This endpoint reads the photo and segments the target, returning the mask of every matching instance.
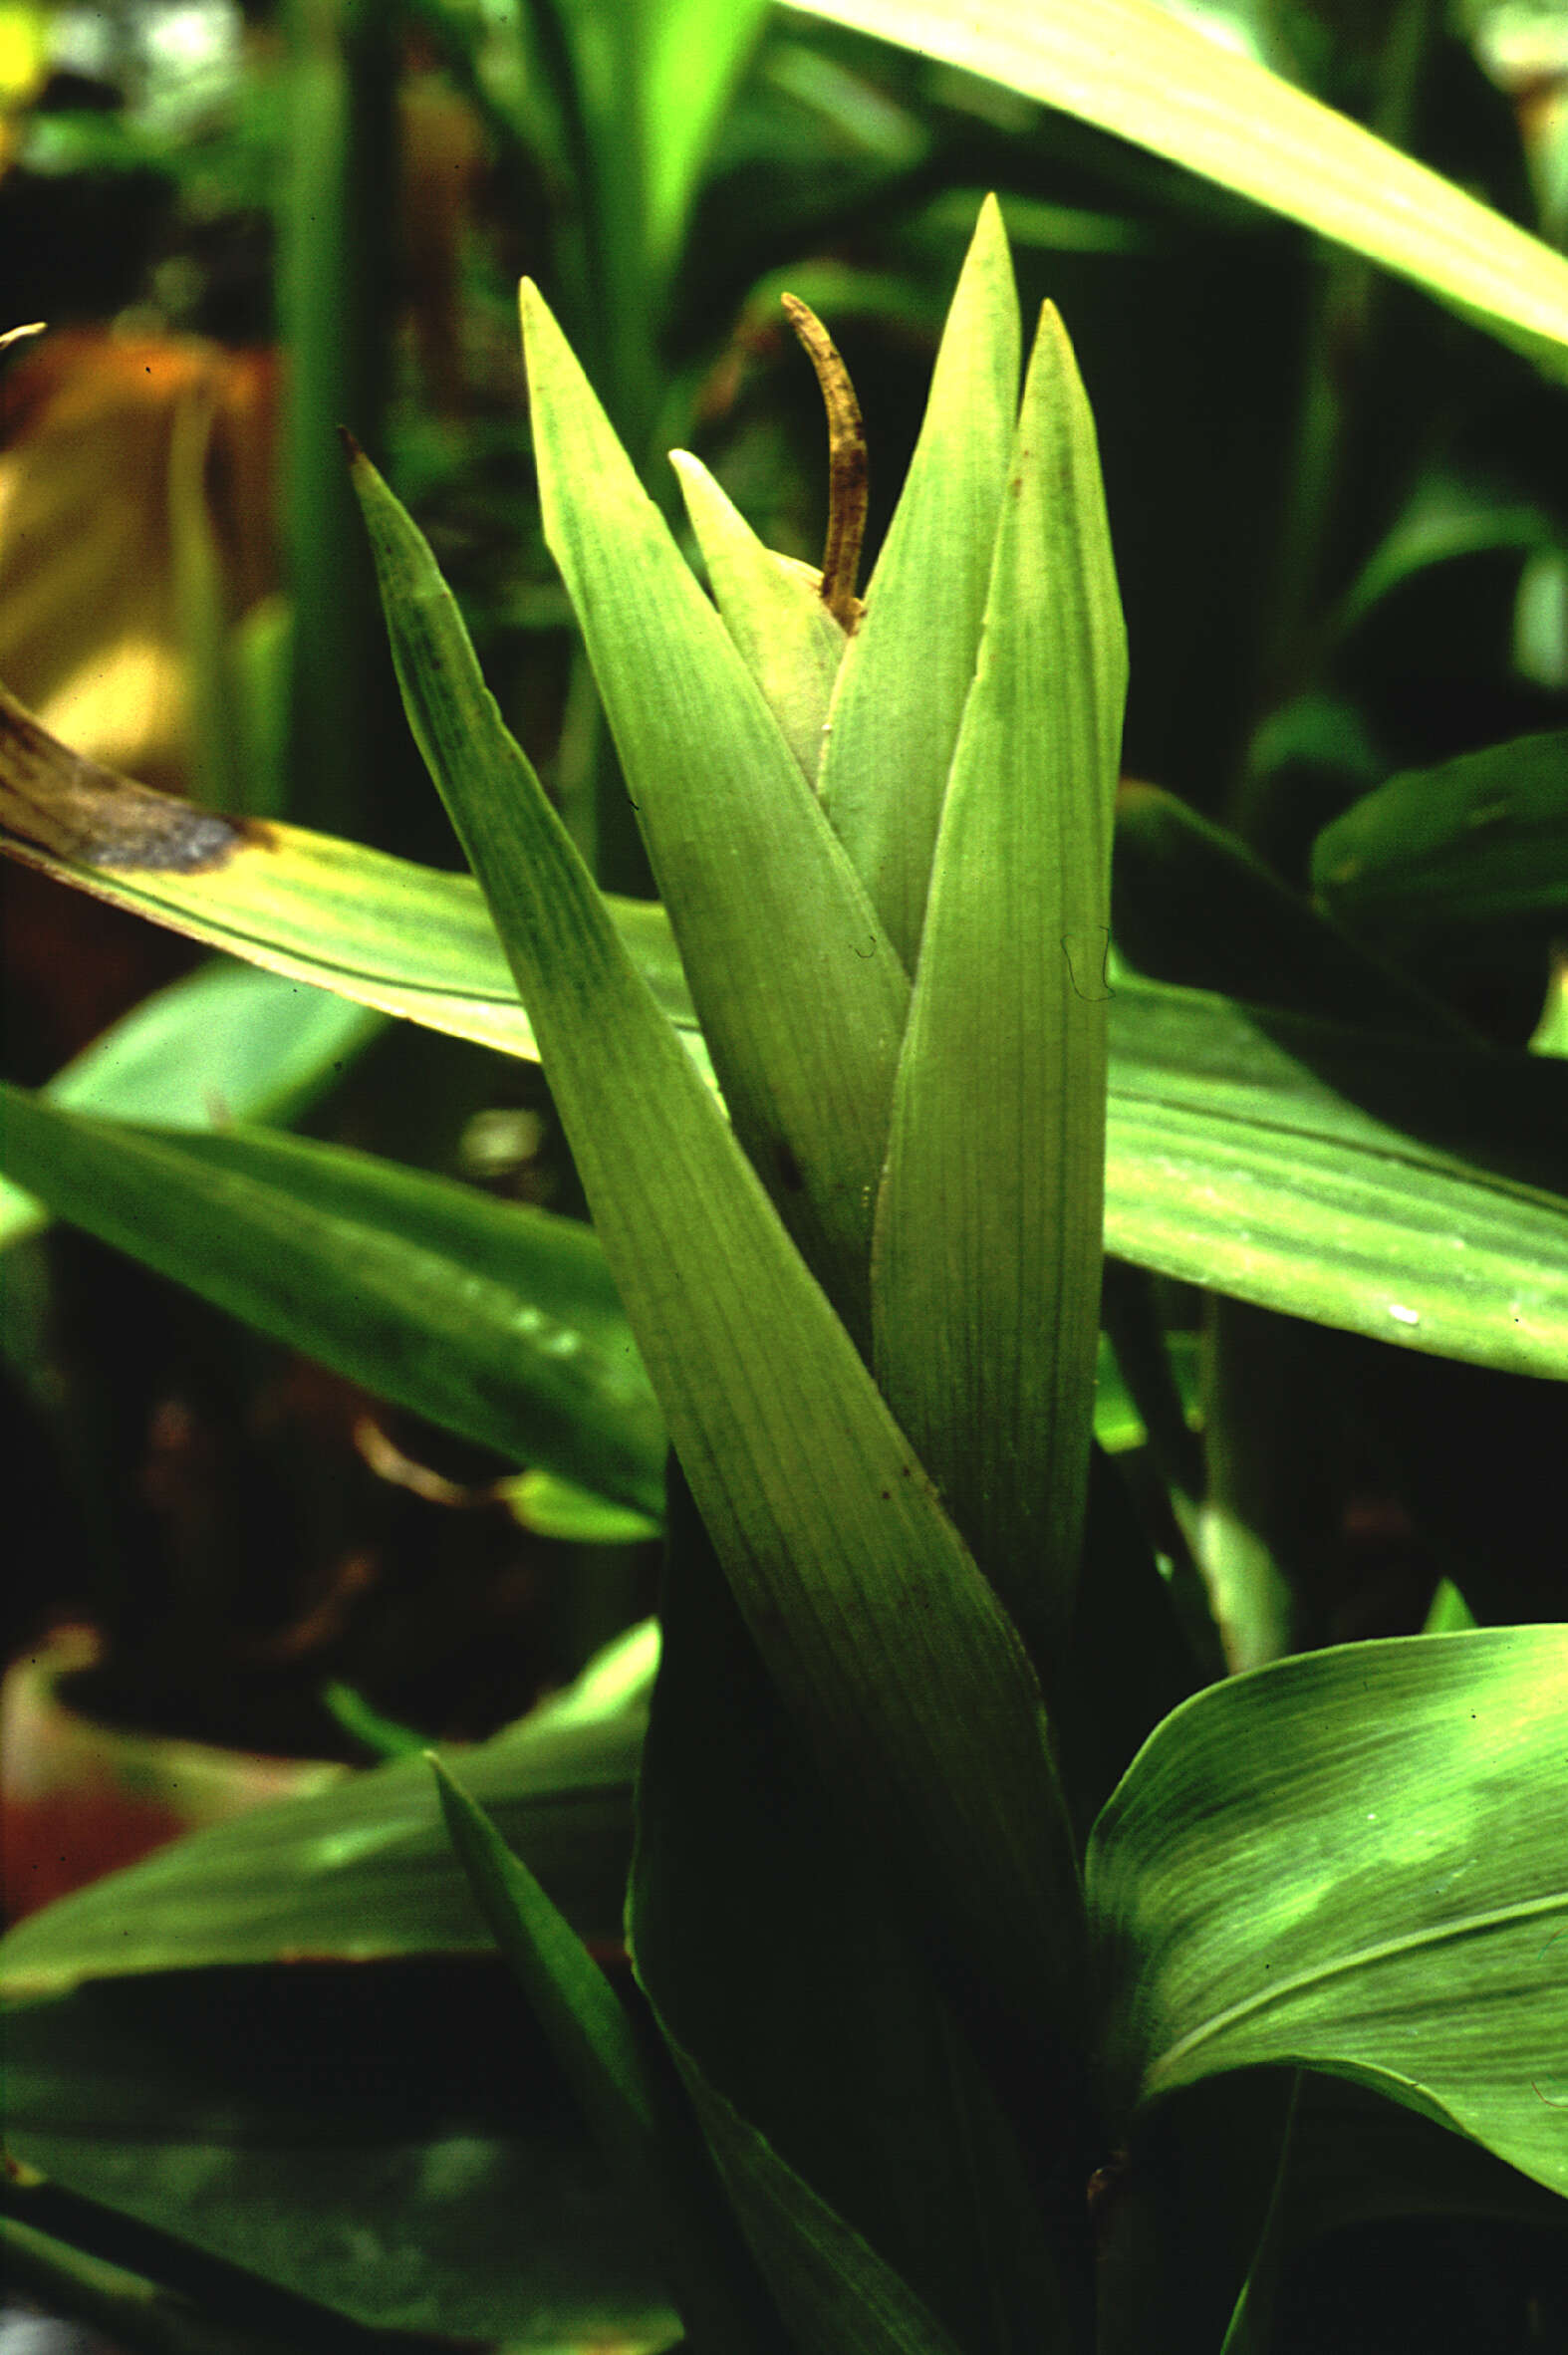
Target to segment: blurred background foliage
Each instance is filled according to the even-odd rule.
[[[333,428],[349,423],[422,523],[458,593],[503,709],[608,886],[643,891],[648,873],[537,517],[514,308],[518,275],[539,278],[666,512],[676,510],[666,448],[695,446],[765,539],[812,558],[826,510],[820,400],[776,302],[786,284],[832,322],[871,427],[873,559],[915,438],[939,325],[981,192],[1001,194],[1028,314],[1049,294],[1066,315],[1097,414],[1134,663],[1125,767],[1239,837],[1301,893],[1319,832],[1386,778],[1556,724],[1568,713],[1568,466],[1559,395],[1515,358],[1410,290],[1141,149],[942,65],[759,4],[648,10],[621,0],[125,0],[95,6],[0,4],[0,323],[49,323],[0,363],[0,675],[70,744],[151,783],[455,866],[457,852],[403,730]],[[441,1734],[489,1731],[651,1598],[649,1550],[592,1541],[631,1533],[521,1512],[497,1462],[357,1394],[73,1234],[14,1243],[5,1264],[9,1411],[36,1442],[15,1452],[11,1509],[24,1546],[3,1632],[12,1651],[65,1613],[108,1630],[96,1705],[178,1731],[363,1758],[329,1689]],[[1194,0],[1181,11],[1560,244],[1568,232],[1568,24],[1555,0]],[[1400,1355],[1396,1412],[1377,1346],[1306,1328],[1261,1385],[1235,1335],[1260,1313],[1230,1309],[1210,1415],[1329,1395],[1332,1436],[1279,1493],[1246,1498],[1251,1522],[1292,1528],[1312,1639],[1415,1625],[1442,1558],[1430,1530],[1491,1511],[1395,1472],[1447,1417],[1493,1413],[1521,1465],[1549,1428],[1548,1389]],[[530,1067],[371,1021],[341,1045],[289,1118],[523,1200],[580,1206],[540,1078]],[[192,957],[183,943],[6,867],[7,1074],[36,1085]],[[1213,915],[1214,875],[1171,803],[1132,796],[1118,852],[1118,946],[1148,973],[1268,997]],[[1452,1023],[1518,1045],[1540,1022],[1554,923],[1537,911],[1454,952],[1440,937],[1412,953]],[[1553,1574],[1524,1541],[1512,1599],[1549,1607]],[[1164,1286],[1159,1313],[1194,1349],[1196,1301]]]

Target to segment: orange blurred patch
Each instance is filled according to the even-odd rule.
[[[184,650],[175,586],[170,474],[179,420],[194,408],[210,420],[203,471],[205,501],[231,619],[242,613],[277,584],[272,482],[277,400],[277,367],[272,354],[230,351],[201,341],[126,337],[79,328],[51,334],[9,368],[0,391],[0,676],[51,728],[89,756],[170,790],[185,783],[190,749]]]

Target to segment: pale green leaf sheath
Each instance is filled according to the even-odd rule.
[[[914,973],[947,775],[973,673],[1015,424],[1020,352],[1018,307],[1006,237],[995,198],[985,199],[939,349],[921,433],[893,523],[867,591],[865,618],[849,644],[834,698],[819,780],[824,805],[908,970]]]
[[[759,540],[700,461],[686,451],[669,453],[720,615],[775,717],[808,783],[816,787],[830,702],[848,641],[844,630],[820,597],[820,572],[771,551]]]
[[[1151,1737],[1096,1823],[1086,1868],[1108,2007],[1107,2055],[1118,2105],[1151,2101],[1219,2071],[1293,2064],[1352,2077],[1466,2134],[1557,2193],[1568,2192],[1568,1628],[1541,1626],[1365,1642],[1289,1659],[1207,1690],[1170,1715]]]
[[[1097,1342],[1104,1179],[1110,837],[1126,677],[1125,642],[1091,416],[1064,329],[1047,305],[1031,362],[998,536],[978,662],[945,801],[876,1230],[874,1310],[878,1380],[1039,1661],[1050,1659],[1070,1613],[1082,1522]]]
[[[1081,1896],[1037,1683],[1016,1634],[962,1543],[840,1320],[789,1239],[758,1178],[619,937],[615,921],[486,691],[460,618],[422,538],[366,461],[354,468],[373,539],[400,681],[413,730],[486,891],[522,992],[606,1254],[704,1523],[767,1666],[832,1788],[853,1794],[916,1921],[947,1955],[967,1958],[1022,2018],[1072,2017],[1080,1994]],[[775,733],[792,794],[818,815]],[[722,846],[708,846],[715,895],[729,874]]]
[[[908,981],[844,850],[827,823],[754,679],[641,484],[568,345],[534,286],[523,283],[522,306],[536,457],[546,534],[575,608],[716,1072],[738,1134],[792,1234],[857,1338],[869,1346],[868,1269],[872,1204],[885,1151],[894,1072],[908,1006]]]

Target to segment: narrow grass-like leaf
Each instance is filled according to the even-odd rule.
[[[1206,1690],[1159,1727],[1103,1812],[1091,1843],[1088,1873],[1102,1978],[1108,1996],[1107,2064],[1116,2103],[1147,2102],[1221,2071],[1260,2065],[1303,2066],[1349,2076],[1466,2134],[1549,2188],[1568,2194],[1568,1782],[1562,1767],[1568,1710],[1568,1628],[1544,1626],[1368,1642],[1289,1659]]]
[[[1063,327],[1047,305],[1032,358],[996,548],[979,661],[947,788],[876,1228],[874,1310],[878,1378],[978,1558],[1041,1662],[1057,1673],[1076,1580],[1087,1474],[1099,1310],[1107,1057],[1110,839],[1127,660],[1092,420]]]
[[[329,1084],[382,1027],[375,1014],[337,995],[292,983],[260,968],[216,960],[144,1000],[58,1073],[42,1091],[52,1102],[78,1110],[187,1129],[231,1119],[286,1120]],[[0,1178],[0,1249],[48,1221],[45,1207]]]
[[[598,1243],[578,1222],[511,1204],[373,1157],[259,1130],[188,1136],[89,1120],[6,1085],[2,1100],[6,1167],[57,1212],[226,1310],[434,1422],[642,1511],[656,1507],[661,1491],[663,1430]]]
[[[832,1787],[855,1795],[921,1925],[1026,2016],[1065,2016],[1076,1974],[1076,1877],[1037,1684],[1022,1649],[831,1305],[792,1244],[750,1165],[624,947],[610,913],[486,691],[459,615],[415,529],[362,460],[357,468],[377,544],[393,650],[413,730],[487,893],[531,1016],[575,1163],[677,1453],[751,1632]],[[790,794],[818,816],[777,731]],[[719,845],[712,892],[735,871]]]
[[[778,723],[809,785],[816,788],[830,700],[848,640],[819,593],[821,575],[764,547],[699,460],[679,449],[670,456],[720,615]]]
[[[669,2106],[624,2007],[581,1940],[528,1869],[434,1751],[427,1751],[448,1835],[486,1922],[609,2164],[665,2268],[688,2332],[701,2345],[772,2353],[771,2337],[758,2338],[722,2279],[723,2255],[706,2240],[697,2219],[695,2188],[682,2183],[677,2145],[661,2128],[661,2111]]]
[[[1309,227],[1415,282],[1560,376],[1568,377],[1568,261],[1440,176],[1150,0],[806,0],[809,12],[963,68],[1136,142]]]
[[[0,1942],[0,1997],[17,2002],[61,1995],[85,1980],[308,1959],[362,1963],[404,1957],[480,1953],[491,1943],[443,1829],[427,1767],[419,1755],[346,1776],[329,1790],[263,1808],[182,1838],[131,1867],[97,1881],[17,1923]],[[581,1937],[601,1956],[618,1953],[632,1834],[631,1799],[657,1656],[657,1630],[650,1623],[607,1648],[572,1686],[487,1741],[460,1751],[463,1779]]]
[[[647,178],[646,236],[653,269],[666,271],[674,265],[709,145],[768,13],[767,0],[656,0],[656,4],[637,9],[643,25],[643,74],[641,92]]]
[[[644,489],[569,347],[535,288],[524,281],[522,307],[533,433],[546,535],[573,602],[713,1063],[738,1135],[807,1260],[861,1339],[868,1335],[867,1276],[874,1188],[884,1156],[895,1065],[908,1007],[908,981],[842,846],[827,823],[756,683]],[[370,509],[387,564],[391,535],[381,502]],[[413,557],[396,559],[410,578]]]
[[[1312,850],[1312,881],[1319,898],[1343,921],[1376,937],[1405,941],[1460,930],[1532,930],[1541,938],[1568,919],[1568,730],[1513,739],[1424,770],[1402,772],[1360,800],[1319,834]]]
[[[943,795],[974,668],[1017,416],[1020,346],[1018,307],[1006,237],[995,198],[985,199],[943,333],[917,448],[866,597],[866,614],[845,654],[821,768],[822,799],[908,970],[915,971]]]
[[[447,1834],[487,1926],[602,2146],[644,2197],[656,2181],[655,2098],[628,2015],[583,1942],[488,1817],[434,1750],[425,1750]]]
[[[958,2346],[915,2293],[770,2146],[765,2137],[723,2097],[666,2031],[666,2036],[760,2269],[764,2272],[794,2344],[806,2355],[959,2355]]]

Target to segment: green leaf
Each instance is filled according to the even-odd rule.
[[[1073,1605],[1087,1478],[1100,1287],[1107,1048],[1110,836],[1126,680],[1126,650],[1092,421],[1065,331],[1047,305],[1029,368],[985,610],[983,643],[947,786],[876,1227],[873,1292],[877,1371],[884,1391],[1051,1683]]]
[[[452,1854],[421,1754],[348,1776],[326,1792],[263,1808],[189,1836],[29,1916],[0,1939],[0,1996],[11,2002],[62,1994],[86,1979],[311,1959],[364,1962],[396,1957],[487,1952],[491,1940]],[[606,1649],[575,1684],[487,1742],[461,1751],[463,1778],[581,1936],[605,1954],[618,1952],[631,1837],[631,1796],[657,1655],[656,1630],[651,1622]]]
[[[1076,1883],[1039,1691],[1022,1648],[824,1295],[621,941],[614,919],[486,691],[459,616],[419,535],[362,460],[356,469],[373,527],[397,667],[414,732],[488,894],[530,1013],[575,1163],[672,1440],[752,1633],[832,1787],[857,1794],[892,1872],[929,1933],[1032,2017],[1074,1981]],[[727,834],[694,863],[689,883],[718,907],[744,866]],[[758,696],[756,717],[797,812],[821,818]],[[690,586],[728,663],[739,664],[720,622]],[[706,666],[688,677],[694,715],[708,707]]]
[[[597,1240],[581,1224],[344,1149],[241,1128],[209,1136],[159,1132],[86,1119],[7,1085],[0,1096],[7,1167],[59,1214],[223,1308],[389,1399],[519,1460],[529,1460],[642,1512],[657,1507],[663,1439],[659,1416]]]
[[[860,1824],[825,1792],[750,1641],[677,1467],[672,1466],[658,1674],[638,1787],[638,1826],[627,1933],[639,1980],[682,2059],[914,2291],[972,2355],[1061,2345],[1063,2291],[1016,2142],[921,1955],[891,1908]],[[765,2272],[790,2274],[798,2225],[757,2196],[745,2167],[730,2181],[734,2148],[721,2130],[713,2149]],[[1026,2056],[1009,2049],[1013,2094],[1030,2081]],[[1035,2121],[1047,2107],[1025,2095],[1013,2104]],[[736,1968],[735,1926],[739,1925],[745,1966]]]
[[[1561,1211],[1499,1183],[1499,1138],[1535,1140],[1528,1158],[1543,1182],[1560,1189],[1561,1157],[1549,1145],[1568,1125],[1568,1083],[1527,1082],[1515,1055],[1419,1051],[1256,1010],[1199,991],[1125,980],[1112,995],[1106,1246],[1135,1263],[1316,1321],[1481,1364],[1558,1377],[1568,1340]],[[102,898],[273,967],[448,1033],[530,1058],[539,1052],[480,896],[472,883],[295,830],[268,828],[264,843],[230,836],[227,868],[192,872],[89,865],[5,840],[0,847]],[[95,812],[129,797],[133,811],[170,800],[89,767],[37,729],[20,735],[0,695],[0,784],[55,797],[89,783]],[[700,1071],[711,1076],[663,910],[654,904],[607,900],[617,932]],[[112,859],[123,854],[90,829],[88,843]],[[327,946],[314,962],[307,945],[319,927]]]
[[[842,847],[827,823],[754,679],[642,486],[562,334],[535,289],[525,281],[522,303],[534,442],[546,536],[571,596],[712,1060],[739,1138],[813,1270],[854,1330],[864,1335],[873,1195],[884,1156],[896,1058],[908,1008],[908,982]],[[368,505],[389,593],[444,595],[433,566],[394,525],[384,494]]]
[[[26,864],[211,946],[359,1003],[510,1054],[537,1060],[537,1048],[485,902],[472,878],[426,868],[362,846],[280,823],[239,824],[137,784],[70,752],[0,687],[0,848]],[[619,925],[660,1003],[691,1023],[690,1002],[667,917],[655,904],[612,900]]]
[[[1560,1380],[1568,1363],[1568,1200],[1559,1189],[1568,1096],[1551,1061],[1519,1055],[1389,1042],[1176,988],[1122,983],[1112,1004],[1112,1071],[1107,1150],[1106,1247],[1124,1259],[1258,1305],[1423,1351]]]
[[[549,1472],[529,1471],[497,1484],[497,1493],[520,1526],[537,1535],[576,1544],[601,1545],[638,1544],[658,1537],[661,1522],[651,1513],[632,1510]]]
[[[1399,941],[1469,929],[1545,934],[1568,916],[1568,730],[1517,738],[1425,770],[1401,772],[1360,800],[1319,834],[1312,849],[1312,881],[1319,898],[1347,925]]]
[[[1568,2193],[1564,2022],[1568,2017],[1568,1783],[1562,1772],[1562,1734],[1568,1703],[1568,1629],[1547,1626],[1361,1643],[1279,1662],[1198,1694],[1159,1727],[1103,1812],[1091,1843],[1087,1878],[1107,2010],[1107,2068],[1115,2102],[1129,2108],[1228,2069],[1283,2063],[1346,2075],[1465,2134],[1552,2190]]]
[[[778,2155],[759,2132],[707,2082],[695,2063],[671,2042],[686,2088],[722,2171],[755,2253],[795,2343],[808,2355],[959,2355],[958,2346],[911,2289]]]
[[[586,2138],[502,1970],[486,1960],[376,1967],[323,1965],[239,1971],[189,1971],[97,1988],[7,2013],[7,2151],[68,2192],[157,2234],[146,2269],[168,2279],[157,2253],[171,2239],[375,2329],[567,2350],[623,2345],[641,2355],[670,2344],[678,2327],[624,2204]]]
[[[1151,149],[1407,277],[1560,377],[1568,377],[1568,261],[1441,177],[1150,0],[1036,0],[1024,11],[1008,0],[809,0],[809,12],[941,59]]]
[[[660,0],[632,12],[643,21],[643,71],[641,90],[647,176],[646,236],[654,270],[667,270],[675,264],[707,151],[768,13],[767,0]]]
[[[42,1091],[51,1101],[78,1110],[178,1128],[204,1127],[229,1120],[287,1121],[322,1091],[382,1027],[374,1014],[341,997],[290,982],[262,969],[214,961],[145,999],[56,1075]],[[39,1228],[49,1218],[46,1208],[0,1178],[0,1248]]]
[[[1468,1035],[1458,1019],[1294,893],[1238,839],[1160,787],[1128,779],[1118,792],[1113,867],[1113,919],[1117,947],[1138,971],[1157,981],[1178,983],[1329,1020],[1431,1038]]]
[[[447,1832],[485,1919],[597,2141],[668,2272],[689,2335],[716,2347],[745,2348],[754,2337],[721,2281],[719,2261],[692,2214],[692,2200],[683,2190],[673,2142],[660,2132],[661,2093],[626,2010],[571,1925],[433,1750],[428,1752]]]
[[[730,635],[775,717],[806,780],[815,790],[830,700],[847,644],[844,631],[819,595],[820,572],[775,554],[761,543],[699,460],[679,449],[670,455],[718,609]]]
[[[916,450],[840,674],[821,771],[822,800],[909,971],[914,972],[947,777],[974,670],[1017,415],[1019,361],[1018,307],[1006,237],[995,198],[985,199],[943,333]]]

